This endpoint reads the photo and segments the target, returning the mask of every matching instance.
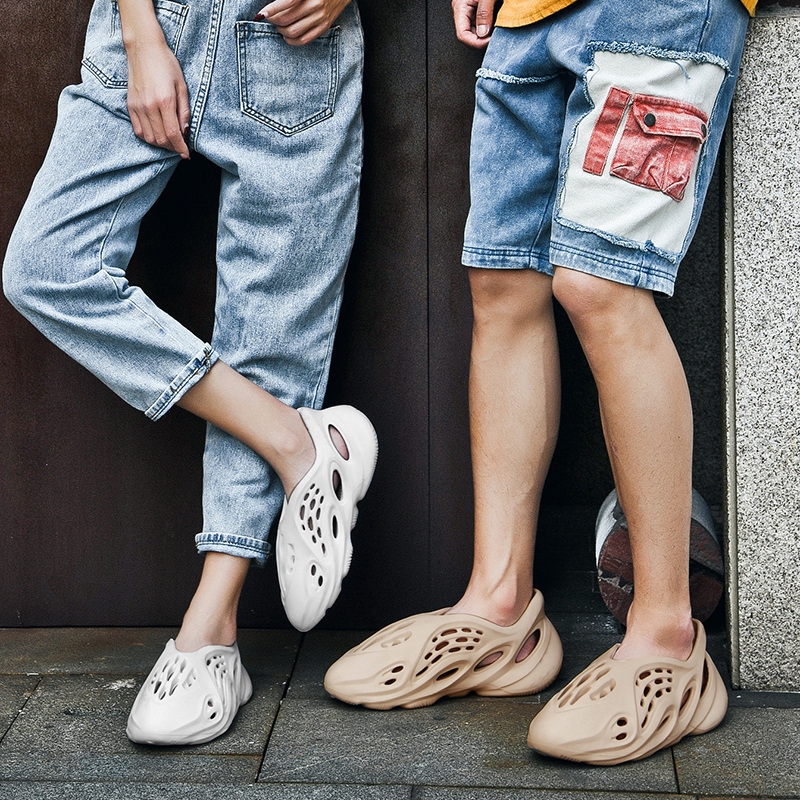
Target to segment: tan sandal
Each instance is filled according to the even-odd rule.
[[[706,638],[702,624],[694,619],[695,640],[692,652],[686,661],[668,658],[654,659],[613,660],[616,645],[589,665],[544,707],[529,725],[528,744],[531,748],[546,755],[592,764],[610,765],[645,758],[660,749],[671,746],[687,735],[704,733],[716,727],[726,714],[728,698],[722,678],[705,650]]]
[[[562,646],[557,633],[544,613],[542,594],[536,591],[521,618],[511,626],[503,627],[469,614],[445,614],[446,609],[410,617],[388,626],[345,654],[331,666],[325,677],[325,688],[333,696],[346,702],[381,710],[397,707],[412,708],[430,705],[445,696],[462,696],[472,692],[486,696],[507,696],[531,694],[542,690],[554,680],[561,668]],[[518,661],[517,656],[531,637],[534,641],[533,651]],[[490,655],[497,658],[491,663],[485,663]]]

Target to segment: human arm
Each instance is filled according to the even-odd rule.
[[[484,48],[488,43],[494,17],[494,8],[496,0],[452,0],[452,5],[457,38],[462,42],[472,47],[479,48]]]
[[[174,54],[167,44],[153,7],[152,0],[118,0],[124,44],[128,61],[128,108],[135,135],[151,144],[176,152],[184,159],[189,159],[189,150],[183,135],[188,128],[190,118],[188,92],[181,68]]]
[[[294,45],[303,45],[312,41],[329,29],[351,0],[272,0],[274,1],[263,7],[256,18],[263,18],[275,25],[287,43]]]

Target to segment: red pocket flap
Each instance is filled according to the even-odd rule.
[[[647,134],[694,138],[702,142],[706,140],[708,116],[701,110],[689,104],[673,99],[638,94],[633,96],[632,114],[643,132]]]

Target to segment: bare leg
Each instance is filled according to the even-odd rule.
[[[623,659],[654,655],[687,658],[693,643],[688,577],[691,506],[692,405],[681,362],[650,292],[558,267],[553,282],[554,293],[569,315],[583,347],[598,388],[603,427],[620,502],[627,516],[634,566],[635,596],[628,615],[627,631],[616,657]]]
[[[475,543],[473,571],[465,595],[451,610],[475,614],[501,625],[511,625],[522,615],[532,595],[533,552],[541,491],[556,441],[560,409],[560,374],[549,276],[530,270],[470,269],[474,314],[470,383],[470,418],[475,500]]]
[[[288,495],[314,462],[315,450],[310,436],[297,410],[286,405],[219,360],[179,401],[178,405],[233,435],[260,455],[275,469]],[[175,643],[179,650],[193,651],[207,644],[230,645],[236,638],[236,612],[250,560],[211,551],[206,555],[201,580],[184,619]],[[332,433],[338,450],[346,456],[346,447],[335,429]]]

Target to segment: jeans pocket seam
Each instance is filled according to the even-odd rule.
[[[283,40],[280,34],[273,30],[253,30],[253,23],[239,22],[236,26],[239,75],[239,100],[241,113],[287,137],[294,135],[330,118],[334,115],[339,81],[339,65],[340,31],[338,26],[331,29],[327,37],[327,63],[328,79],[321,107],[314,113],[308,114],[294,124],[290,124],[271,115],[264,107],[264,99],[259,103],[251,88],[251,81],[255,81],[248,68],[248,41],[278,39]]]

